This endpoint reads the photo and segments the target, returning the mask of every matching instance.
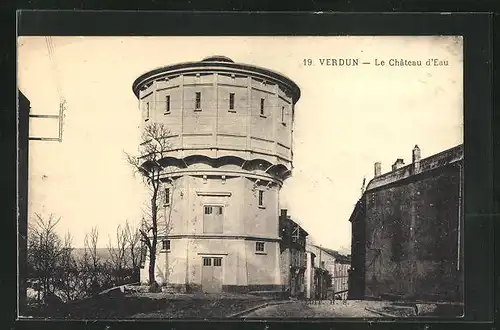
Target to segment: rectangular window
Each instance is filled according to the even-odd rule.
[[[234,110],[234,98],[235,94],[234,93],[230,93],[229,96],[229,110]]]
[[[165,188],[165,193],[164,204],[166,205],[170,205],[170,188]]]
[[[150,106],[149,102],[146,102],[146,117],[149,118],[150,116]]]
[[[162,250],[170,251],[170,240],[163,240],[162,243]]]
[[[166,98],[165,103],[166,101],[165,109],[165,113],[170,113],[170,95],[167,95]]]
[[[281,109],[281,120],[284,125],[285,123],[285,109],[284,105]]]
[[[222,262],[222,258],[214,258],[214,266],[219,267],[221,266]]]
[[[265,99],[263,98],[261,98],[260,105],[260,115],[264,115],[264,107]]]
[[[223,233],[223,206],[204,205],[203,229],[203,233]]]
[[[264,206],[264,191],[260,190],[258,192],[258,205],[260,206]]]
[[[264,242],[256,242],[256,251],[259,252],[264,252]]]
[[[196,92],[195,99],[195,110],[200,110],[201,108],[201,92]]]
[[[205,258],[204,256],[203,261],[203,266],[211,266],[211,258]]]

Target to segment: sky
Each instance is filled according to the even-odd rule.
[[[63,235],[68,231],[72,234],[74,247],[83,246],[84,236],[96,225],[99,229],[99,245],[105,247],[114,235],[117,226],[128,221],[136,224],[140,218],[146,195],[141,179],[134,176],[124,157],[124,151],[134,153],[140,138],[139,128],[141,117],[137,100],[132,91],[132,83],[140,74],[155,68],[181,62],[196,61],[213,54],[228,56],[236,62],[251,64],[280,72],[295,81],[302,91],[295,109],[293,176],[284,183],[280,196],[280,208],[287,208],[290,215],[308,231],[313,241],[326,247],[343,251],[350,249],[351,235],[350,215],[360,195],[363,178],[373,179],[373,163],[381,161],[383,173],[390,171],[391,165],[399,157],[411,163],[411,150],[418,143],[424,158],[463,143],[463,64],[462,41],[460,37],[423,36],[419,37],[292,37],[51,37],[53,53],[50,57],[45,37],[19,37],[18,42],[18,86],[31,102],[31,114],[58,114],[60,98],[67,100],[62,142],[29,141],[29,218],[33,218],[35,213],[60,217],[58,229]],[[30,136],[57,136],[57,120],[31,118]],[[332,66],[322,59],[359,58],[359,66]],[[422,66],[389,66],[391,59],[422,60]],[[428,58],[447,62],[444,66],[425,65]]]

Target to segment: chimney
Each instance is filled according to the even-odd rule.
[[[420,168],[420,165],[421,153],[420,149],[417,144],[415,146],[412,151],[412,160],[414,173],[415,173],[419,172]]]
[[[405,164],[404,165],[404,160],[400,158],[399,157],[393,165],[392,164],[392,169],[393,171],[398,169],[404,166]]]
[[[381,164],[380,162],[376,162],[374,165],[374,177],[377,177],[381,175]]]

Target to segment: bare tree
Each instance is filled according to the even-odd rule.
[[[29,225],[28,246],[28,262],[33,272],[32,276],[38,281],[39,285],[38,296],[38,300],[40,300],[40,293],[46,296],[54,293],[56,286],[56,273],[60,258],[64,251],[63,243],[56,231],[56,227],[61,218],[56,219],[52,213],[46,219],[39,214],[35,214],[35,221]]]
[[[138,269],[140,260],[140,243],[141,235],[138,229],[132,227],[127,220],[125,226],[125,231],[126,235],[125,237],[127,244],[129,252],[129,259],[130,265],[134,272]]]
[[[89,235],[88,232],[85,236],[84,245],[84,257],[86,264],[87,271],[89,276],[90,283],[90,287],[88,289],[92,294],[96,293],[100,289],[101,285],[99,285],[99,274],[101,266],[100,258],[97,252],[97,245],[99,236],[98,227],[93,227]]]
[[[58,285],[57,285],[65,300],[67,301],[82,298],[79,288],[80,279],[79,272],[76,260],[73,254],[72,237],[69,232],[65,235],[63,248],[59,262],[57,276],[56,280]]]
[[[127,262],[127,250],[128,246],[127,241],[127,233],[126,228],[124,228],[119,224],[116,231],[116,246],[115,248],[111,242],[111,238],[109,238],[108,247],[110,258],[110,264],[115,284],[123,284],[125,276],[125,270]]]
[[[149,267],[148,272],[150,285],[156,284],[155,275],[157,250],[158,246],[158,237],[160,232],[162,215],[161,209],[162,201],[166,196],[162,192],[162,174],[166,172],[165,168],[161,163],[166,157],[171,148],[168,138],[171,134],[169,130],[161,123],[152,123],[145,126],[142,135],[137,157],[126,154],[128,163],[132,166],[136,173],[140,173],[150,192],[149,204],[139,231],[141,235],[141,240],[146,247],[149,253]]]

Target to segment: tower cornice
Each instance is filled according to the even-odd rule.
[[[255,77],[275,83],[284,85],[288,88],[292,95],[293,103],[296,103],[300,97],[300,89],[296,83],[286,76],[278,72],[257,66],[247,64],[224,61],[201,61],[197,62],[187,62],[175,64],[154,69],[143,74],[134,81],[132,88],[135,95],[139,98],[139,92],[144,86],[149,84],[158,79],[183,74],[207,72],[207,73],[216,72],[221,73],[236,74]]]

